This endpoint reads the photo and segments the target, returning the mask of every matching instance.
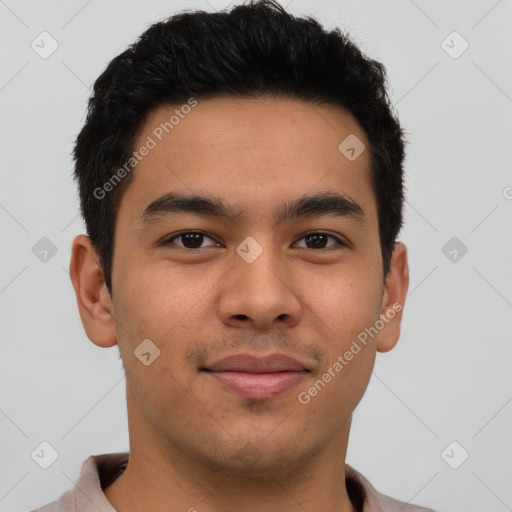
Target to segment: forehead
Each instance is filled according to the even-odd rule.
[[[338,191],[357,200],[363,207],[367,216],[371,216],[375,209],[370,180],[369,146],[365,133],[350,112],[334,105],[322,105],[291,99],[259,98],[254,99],[225,97],[205,100],[198,100],[180,105],[162,105],[150,112],[135,141],[134,148],[136,152],[145,146],[149,148],[135,167],[131,181],[121,200],[119,216],[127,203],[130,207],[128,211],[134,221],[141,214],[146,206],[160,196],[171,191],[197,195],[212,195],[225,200],[247,214],[263,216],[270,208],[283,201],[324,191]]]

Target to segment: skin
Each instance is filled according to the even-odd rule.
[[[84,234],[73,241],[70,272],[86,334],[99,347],[118,345],[126,374],[130,459],[127,469],[104,493],[119,512],[143,510],[216,512],[277,510],[284,511],[356,511],[346,492],[343,475],[352,414],[367,388],[377,352],[389,352],[398,341],[403,309],[398,312],[308,404],[299,403],[298,394],[309,389],[350,347],[353,340],[396,304],[403,306],[409,282],[406,246],[396,243],[390,270],[383,285],[376,202],[371,188],[368,150],[350,162],[337,147],[351,133],[370,147],[364,131],[348,112],[333,105],[318,105],[291,99],[251,99],[219,98],[200,102],[137,166],[121,199],[116,222],[111,297],[105,285],[97,254]],[[310,371],[296,386],[268,400],[247,400],[221,387],[198,368],[225,356],[241,352],[262,355],[282,352],[308,362]],[[366,226],[350,218],[332,215],[297,218],[276,225],[271,214],[284,201],[323,191],[343,192],[360,204],[366,216]],[[142,224],[139,217],[150,202],[170,191],[216,196],[240,209],[244,215],[234,221],[183,212]],[[150,112],[135,144],[138,149],[161,122],[167,121],[177,107],[165,105]],[[181,238],[164,244],[165,236],[194,229],[207,234],[199,248],[185,249]],[[254,238],[264,251],[253,263],[247,263],[235,250],[248,235]],[[161,354],[147,367],[133,353],[144,339],[151,339]],[[310,232],[328,233],[347,243],[343,246],[330,237],[323,248],[310,248],[303,237]]]

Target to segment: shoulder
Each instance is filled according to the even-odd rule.
[[[58,502],[56,501],[51,503],[50,503],[39,508],[33,510],[30,512],[57,512],[58,510]]]
[[[404,502],[380,493],[373,486],[363,475],[350,466],[346,464],[345,471],[347,489],[352,500],[360,505],[362,512],[435,512],[433,509],[422,506]]]
[[[74,497],[72,491],[68,491],[63,494],[58,500],[47,504],[39,508],[33,510],[30,512],[71,512],[76,510]]]
[[[119,452],[117,453],[112,453],[89,456],[82,464],[80,474],[73,489],[66,492],[56,501],[47,504],[30,512],[70,512],[87,511],[91,510],[91,499],[95,507],[94,512],[101,510],[101,512],[115,512],[102,490],[115,480],[124,469],[128,460],[129,452]]]

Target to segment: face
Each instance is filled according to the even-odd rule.
[[[200,101],[167,133],[158,130],[175,112],[177,106],[161,106],[149,114],[134,146],[138,149],[152,139],[155,144],[133,170],[132,179],[120,202],[116,223],[112,280],[113,297],[109,307],[127,378],[129,418],[132,430],[157,440],[166,451],[213,468],[255,471],[300,464],[346,438],[352,413],[367,387],[377,350],[387,351],[396,341],[401,306],[392,308],[391,297],[404,299],[404,279],[398,295],[383,287],[376,201],[371,187],[368,148],[355,159],[349,159],[337,147],[351,134],[369,148],[368,138],[348,111],[332,106],[321,106],[295,100],[226,98]],[[374,336],[361,335],[393,309],[394,314]]]

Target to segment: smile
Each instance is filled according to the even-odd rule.
[[[261,372],[257,373],[237,371],[211,371],[205,370],[204,372],[222,386],[227,389],[245,398],[252,399],[266,399],[271,398],[280,394],[291,388],[301,381],[308,372],[307,370],[266,373]]]

